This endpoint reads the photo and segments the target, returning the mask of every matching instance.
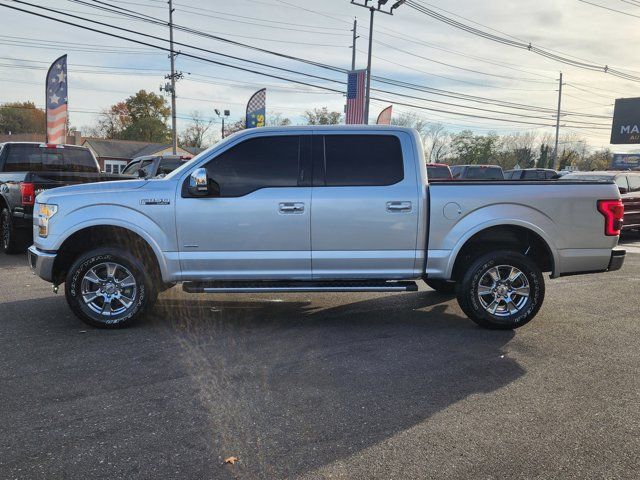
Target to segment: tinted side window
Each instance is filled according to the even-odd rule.
[[[275,136],[273,137],[261,137],[249,139],[224,152],[209,162],[206,166],[209,178],[217,182],[220,188],[220,195],[224,197],[236,197],[245,195],[261,188],[278,187],[294,187],[298,185],[300,136]]]
[[[451,166],[452,177],[455,179],[459,179],[461,175],[462,169],[463,168],[459,167],[453,166],[452,168]]]
[[[324,139],[325,143],[325,181],[327,186],[379,186],[390,185],[400,182],[404,177],[404,169],[402,152],[399,139],[391,135],[326,135]]]
[[[640,175],[629,175],[628,177],[629,187],[629,191],[634,192],[640,191]]]
[[[171,172],[180,166],[183,162],[182,160],[172,159],[165,159],[161,160],[157,174],[167,174]]]
[[[526,180],[537,180],[538,178],[538,172],[535,170],[525,170],[524,172],[523,179]]]

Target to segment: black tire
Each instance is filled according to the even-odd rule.
[[[77,258],[67,273],[65,288],[65,295],[70,308],[79,319],[92,326],[100,328],[123,328],[131,325],[152,308],[157,297],[157,293],[152,276],[148,272],[143,262],[125,250],[106,247],[103,247],[84,253]],[[83,290],[91,289],[95,286],[96,290],[89,292],[97,294],[93,302],[86,302],[83,296]],[[118,265],[112,277],[108,275],[106,263]],[[101,282],[86,279],[90,269]],[[111,310],[112,314],[102,313],[96,311],[101,305],[104,310]],[[132,280],[124,281],[129,278],[129,273],[135,281],[134,287],[127,286]],[[111,293],[110,287],[116,290],[107,302],[105,295]],[[127,300],[120,302],[118,295]],[[130,302],[129,307],[125,304]]]
[[[434,290],[440,293],[445,294],[454,294],[456,291],[456,283],[452,281],[445,280],[439,279],[428,279],[424,282]]]
[[[543,303],[545,292],[544,278],[540,269],[531,259],[519,253],[511,251],[497,251],[483,255],[472,262],[461,280],[457,285],[457,300],[464,313],[472,320],[480,326],[488,329],[509,330],[521,327],[533,319]],[[501,280],[495,281],[492,274]],[[479,294],[480,289],[486,293]],[[520,273],[515,275],[517,269]]]
[[[26,235],[16,229],[13,223],[12,216],[8,208],[3,208],[0,214],[0,246],[3,252],[7,254],[12,254],[23,253],[27,247],[25,239]]]

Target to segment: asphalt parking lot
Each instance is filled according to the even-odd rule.
[[[418,478],[639,478],[640,457],[640,236],[625,239],[629,253],[623,270],[609,274],[569,277],[548,282],[546,302],[536,320],[515,332],[482,331],[463,316],[454,299],[428,290],[402,294],[188,295],[175,288],[162,295],[151,318],[130,329],[115,331],[94,330],[79,322],[68,310],[62,293],[54,296],[49,285],[29,273],[24,256],[0,256],[0,478],[267,478],[374,478],[395,479]],[[222,463],[230,455],[240,460],[233,465]]]

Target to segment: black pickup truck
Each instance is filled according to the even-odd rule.
[[[118,175],[101,173],[97,162],[91,151],[84,147],[69,145],[58,145],[29,142],[9,142],[0,144],[0,248],[6,253],[19,253],[25,250],[32,240],[33,207],[36,195],[46,189],[74,184],[118,180],[128,178]]]

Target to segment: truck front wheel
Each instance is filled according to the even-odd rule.
[[[157,295],[152,278],[143,262],[124,250],[104,247],[83,253],[73,264],[67,274],[65,286],[65,296],[71,309],[84,323],[101,328],[122,328],[130,325],[152,308]]]
[[[529,258],[519,253],[511,251],[498,251],[483,255],[472,263],[457,286],[457,297],[460,307],[469,318],[483,328],[506,330],[517,328],[527,323],[535,317],[543,302],[545,291],[544,279],[540,268]]]

